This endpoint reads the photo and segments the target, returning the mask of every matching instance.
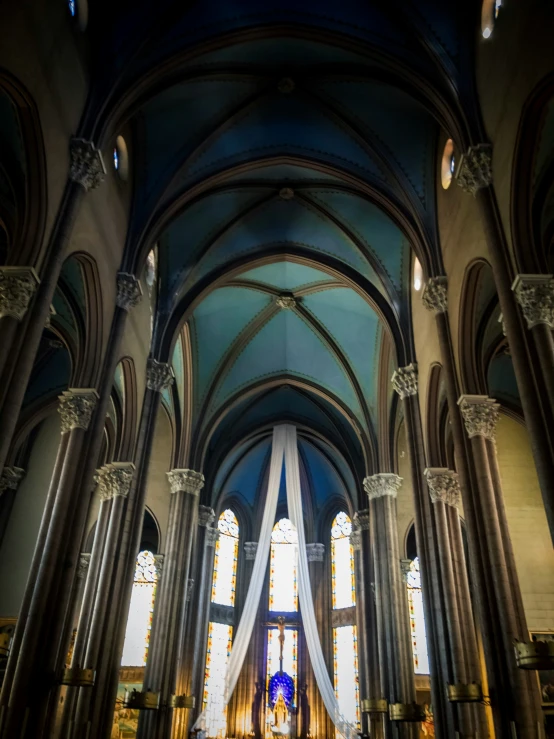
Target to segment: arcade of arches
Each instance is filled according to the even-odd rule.
[[[554,550],[554,6],[546,0],[322,0],[208,0],[174,1],[29,0],[0,6],[0,739],[349,739],[356,733],[372,739],[543,739],[554,736]],[[287,506],[289,468],[271,479],[273,438],[283,424],[295,433],[302,523]],[[233,690],[229,678],[245,623],[252,623]],[[275,518],[263,525],[270,488],[278,492]]]

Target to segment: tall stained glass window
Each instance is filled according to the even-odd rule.
[[[333,522],[331,529],[332,590],[332,604],[334,609],[347,608],[355,605],[355,585],[353,548],[350,543],[350,536],[352,532],[352,522],[346,513],[339,512]]]
[[[345,625],[333,629],[334,673],[335,692],[341,713],[345,720],[354,725],[359,727],[360,717],[358,673],[357,636],[355,625]]]
[[[283,671],[292,677],[295,685],[295,693],[293,705],[297,705],[297,663],[298,655],[297,651],[298,633],[297,629],[287,629],[285,631],[285,639],[283,647]],[[267,677],[268,684],[272,675],[279,671],[280,667],[279,657],[280,653],[279,628],[268,628]]]
[[[224,739],[226,732],[226,716],[227,710],[224,704],[224,694],[227,666],[232,644],[232,626],[214,622],[210,622],[209,627],[203,699],[203,709],[205,713],[206,737]]]
[[[121,665],[126,666],[145,666],[149,643],[157,580],[157,573],[154,556],[152,552],[146,550],[140,552],[137,558],[134,580]]]
[[[219,537],[216,546],[212,592],[212,602],[228,606],[235,606],[235,594],[238,548],[239,540],[239,528],[238,521],[232,510],[227,509],[220,515],[218,523]]]
[[[411,561],[409,569],[407,573],[407,583],[412,643],[414,670],[416,674],[429,674],[429,663],[427,649],[427,645],[421,585],[421,577],[418,556]]]
[[[273,530],[271,540],[269,599],[269,610],[280,612],[294,612],[298,610],[297,558],[297,533],[289,518],[283,518],[276,523]]]

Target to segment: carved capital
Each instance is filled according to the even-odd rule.
[[[86,578],[90,563],[91,555],[90,553],[81,553],[79,556],[79,561],[77,565],[77,572],[76,572],[78,579],[84,579]]]
[[[164,562],[165,554],[155,554],[154,557],[154,567],[155,567],[158,580],[160,579],[163,571]]]
[[[94,479],[98,486],[98,493],[101,500],[108,500],[115,496],[127,497],[130,489],[135,469],[135,465],[130,462],[115,462],[103,466],[102,468],[98,469]]]
[[[20,322],[25,315],[31,300],[40,281],[34,269],[30,267],[15,267],[7,266],[5,267],[0,267],[0,317],[11,317]]]
[[[381,473],[364,478],[364,488],[370,501],[376,499],[386,496],[396,498],[399,489],[403,479],[397,475],[392,473]]]
[[[188,578],[187,582],[186,595],[186,602],[190,602],[192,596],[194,584],[194,579],[192,578]]]
[[[147,363],[146,379],[147,387],[151,390],[158,392],[160,392],[169,387],[173,384],[174,378],[172,369],[168,363],[160,362],[152,358],[148,358]]]
[[[444,275],[428,279],[422,294],[422,302],[426,309],[436,314],[446,312],[448,308],[447,295],[447,279]]]
[[[171,493],[183,492],[197,496],[204,485],[204,477],[201,473],[188,469],[174,469],[167,473],[167,477],[170,485]]]
[[[117,295],[116,300],[117,306],[127,311],[139,304],[142,298],[142,288],[138,279],[133,275],[128,273],[120,272],[117,275]]]
[[[217,528],[213,528],[207,525],[206,529],[206,533],[205,540],[206,546],[213,547],[217,541],[219,537],[219,531]]]
[[[215,513],[213,509],[206,506],[200,505],[198,509],[198,525],[203,527],[207,527],[212,524],[215,518]]]
[[[408,576],[411,570],[412,560],[408,559],[400,559],[400,566],[402,578],[406,584],[408,581]]]
[[[418,390],[417,373],[417,364],[413,363],[405,367],[397,369],[393,374],[391,380],[394,389],[402,399],[417,394]]]
[[[77,138],[72,138],[70,144],[70,169],[69,176],[71,180],[81,185],[87,191],[94,189],[100,185],[104,178],[106,171],[101,153],[92,142]]]
[[[462,155],[459,167],[455,177],[458,184],[464,191],[469,192],[475,196],[478,190],[489,186],[492,182],[492,148],[490,144],[479,144],[469,148],[466,154]]]
[[[244,545],[245,558],[249,561],[255,560],[258,546],[258,542],[245,542]]]
[[[293,296],[289,295],[280,295],[276,300],[277,305],[282,309],[286,309],[291,310],[295,308],[296,304],[296,300]]]
[[[356,551],[361,550],[361,530],[353,530],[349,537],[352,548]]]
[[[492,441],[495,441],[496,427],[499,416],[499,405],[496,401],[486,396],[472,395],[462,395],[458,401],[469,439],[480,435]]]
[[[19,485],[25,474],[25,470],[17,467],[4,467],[0,476],[0,496],[7,490],[12,490],[16,491],[18,489]]]
[[[88,388],[70,388],[59,396],[60,403],[58,408],[61,418],[61,432],[65,433],[77,428],[87,430],[89,426],[98,398],[96,390]]]
[[[325,545],[321,543],[311,543],[306,545],[306,549],[308,562],[323,562],[325,553]]]
[[[424,472],[427,482],[431,499],[433,503],[442,502],[452,507],[459,508],[460,502],[460,486],[457,472],[444,468],[427,468]]]
[[[355,513],[353,518],[354,526],[361,531],[369,531],[370,526],[369,509],[365,509]]]
[[[554,329],[554,277],[550,275],[528,274],[518,274],[512,286],[512,289],[525,317],[529,329],[542,323]]]

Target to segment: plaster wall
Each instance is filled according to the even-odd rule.
[[[526,429],[522,424],[502,414],[497,427],[497,450],[507,516],[529,630],[554,630],[554,555]]]
[[[397,523],[400,553],[402,558],[406,556],[406,537],[414,519],[415,513],[413,501],[413,488],[404,423],[403,421],[398,431],[397,442],[397,474],[404,479],[397,495]]]
[[[16,495],[10,519],[0,551],[0,617],[15,619],[18,615],[26,584],[54,464],[60,439],[60,422],[58,413],[54,413],[43,422],[39,430],[30,455],[28,469]]]
[[[155,434],[148,476],[146,499],[146,505],[158,523],[160,534],[159,552],[164,552],[167,529],[170,499],[171,495],[166,473],[172,469],[173,431],[166,410],[160,406],[156,422]]]

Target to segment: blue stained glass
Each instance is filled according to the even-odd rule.
[[[116,171],[119,169],[119,157],[117,149],[117,147],[114,147],[113,154],[114,167]]]
[[[275,673],[270,679],[268,692],[270,704],[273,707],[277,701],[280,695],[282,695],[288,709],[293,702],[295,690],[294,679],[284,671]]]
[[[70,13],[72,17],[75,17],[76,13],[76,0],[68,0],[68,6]]]

